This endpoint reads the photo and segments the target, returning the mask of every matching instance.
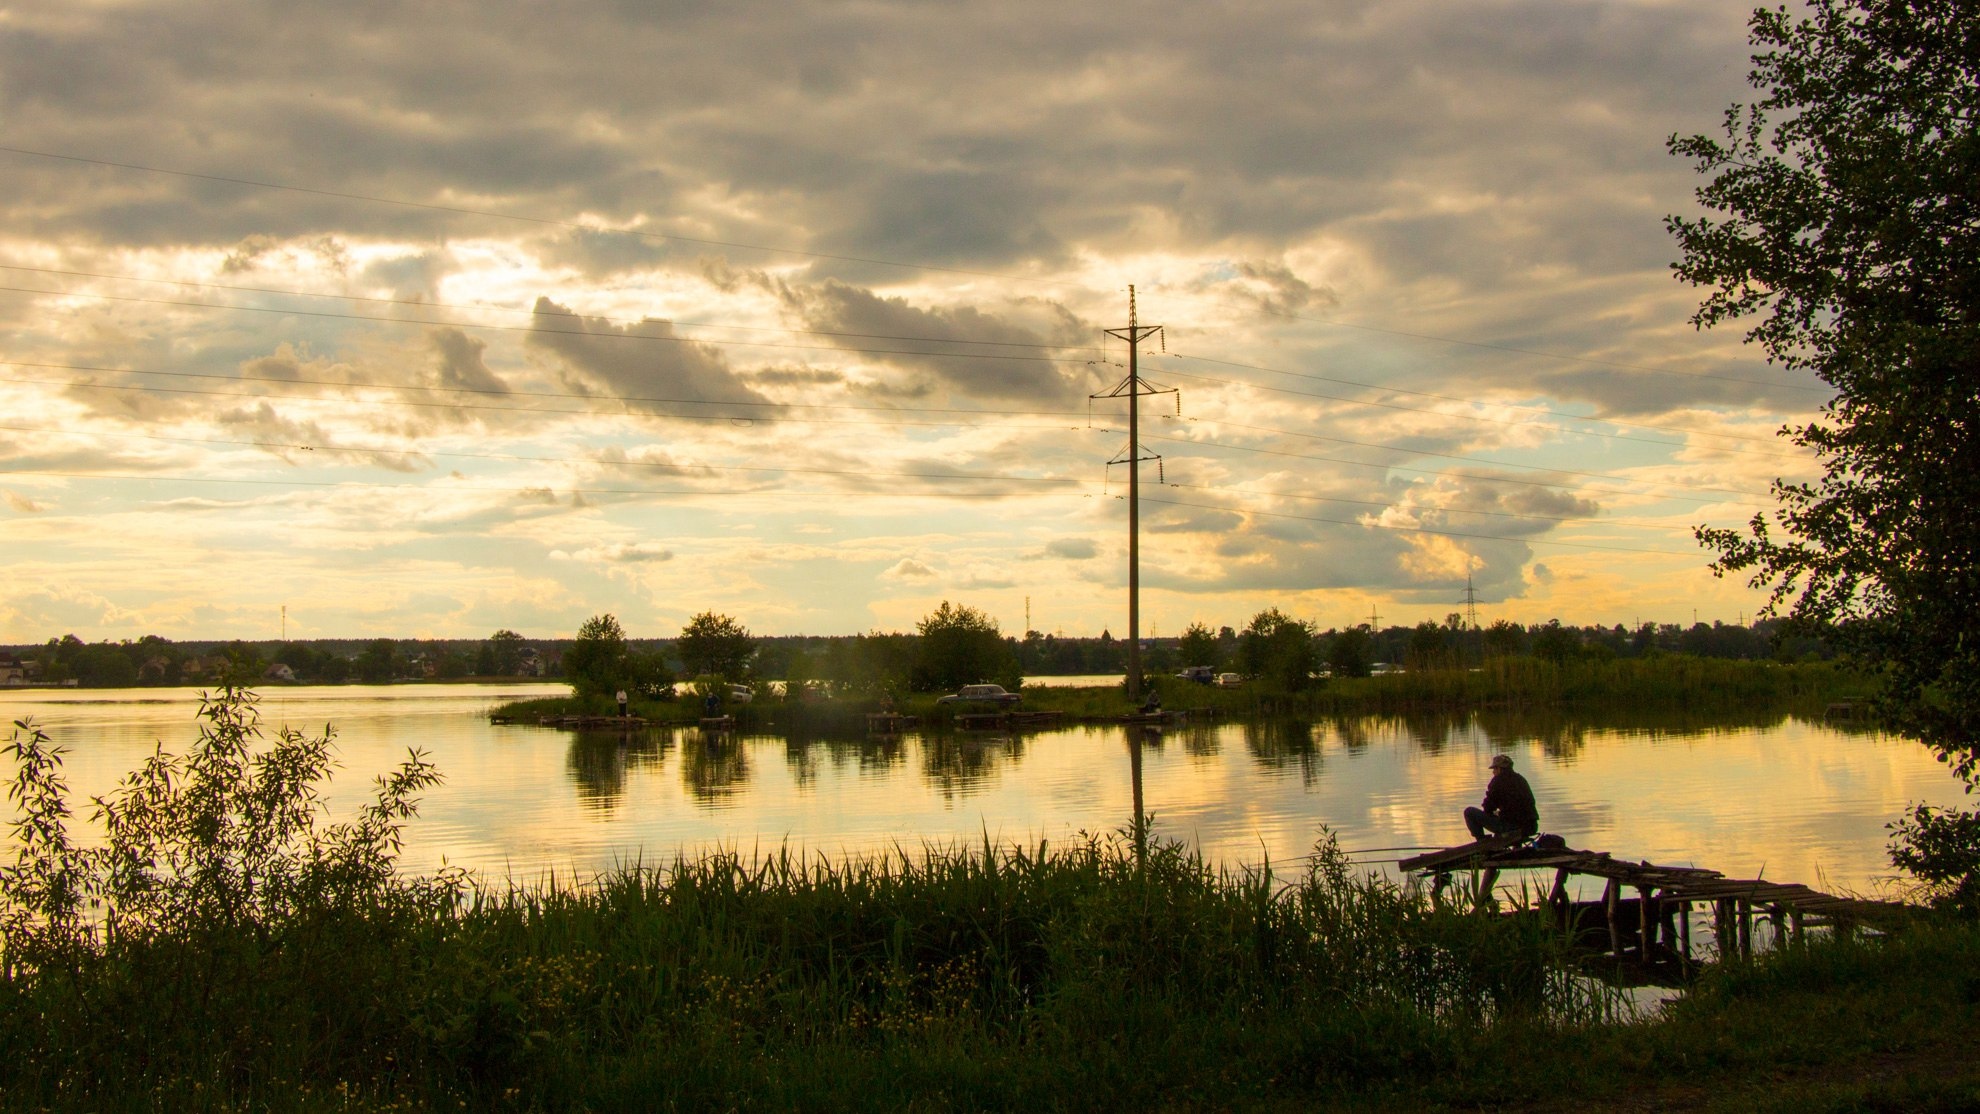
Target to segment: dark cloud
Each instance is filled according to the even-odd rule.
[[[446,327],[429,330],[428,337],[439,357],[437,372],[439,386],[489,394],[508,394],[510,389],[503,380],[488,369],[483,357],[488,342],[467,335],[459,328]]]
[[[650,319],[622,327],[604,319],[583,317],[545,297],[537,298],[527,343],[531,349],[556,358],[582,381],[612,396],[668,400],[661,402],[628,404],[635,409],[658,409],[674,404],[762,404],[770,401],[747,385],[729,366],[720,349],[678,337],[669,321]],[[689,412],[721,412],[690,405]]]
[[[1085,538],[1061,538],[1047,543],[1043,551],[1044,557],[1078,561],[1090,560],[1098,556],[1098,546],[1093,540]]]
[[[809,329],[840,334],[835,341],[848,348],[889,350],[869,358],[912,372],[921,381],[984,398],[1064,402],[1083,381],[1083,368],[1077,375],[1055,359],[1064,353],[1043,345],[1091,343],[1096,333],[1063,307],[1047,303],[1017,306],[1002,316],[968,306],[923,308],[898,297],[886,297],[833,280],[814,287],[792,290],[786,295]]]

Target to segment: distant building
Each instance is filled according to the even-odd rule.
[[[29,678],[29,665],[9,652],[0,651],[0,685],[25,685]]]
[[[264,679],[280,682],[291,683],[295,681],[296,677],[293,670],[287,663],[275,663],[267,668],[263,674]]]

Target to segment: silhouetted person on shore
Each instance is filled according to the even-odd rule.
[[[1493,774],[1480,807],[1467,807],[1464,812],[1465,823],[1475,841],[1492,836],[1505,836],[1523,840],[1532,838],[1539,830],[1537,806],[1531,787],[1525,778],[1514,771],[1511,756],[1501,754],[1492,758],[1490,764]]]
[[[627,692],[622,688],[617,691],[616,696],[619,718],[626,718],[628,714],[629,701]]]
[[[1151,715],[1159,713],[1161,709],[1160,696],[1152,687],[1148,692],[1140,708],[1140,714]]]

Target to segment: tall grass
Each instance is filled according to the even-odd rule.
[[[567,1109],[648,1107],[1039,1108],[1207,1105],[1403,1084],[1423,1073],[1463,1070],[1497,1032],[1572,1028],[1608,1018],[1611,1003],[1565,973],[1558,942],[1537,917],[1468,916],[1434,908],[1416,888],[1356,873],[1330,839],[1293,873],[1222,871],[1175,843],[1139,851],[1126,835],[1085,836],[1064,846],[930,846],[844,861],[730,853],[622,869],[596,879],[471,886],[458,877],[406,878],[391,870],[401,822],[436,775],[415,756],[351,825],[325,823],[315,795],[326,736],[261,742],[248,694],[227,692],[209,703],[209,728],[185,758],[161,754],[99,806],[108,842],[86,851],[73,839],[58,750],[28,724],[15,732],[16,861],[0,875],[0,1104],[10,1108],[307,1107],[343,1103]]]

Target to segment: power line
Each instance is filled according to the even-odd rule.
[[[768,253],[1025,282],[1021,277],[1001,273],[830,253],[629,229],[602,228],[577,222],[461,206],[416,201],[193,172],[5,146],[0,146],[0,152],[229,184],[453,214],[492,218],[593,233],[605,232],[656,240],[760,251]]]
[[[1090,361],[997,353],[967,353],[794,344],[765,341],[729,340],[709,340],[690,337],[669,337],[627,332],[593,332],[588,330],[544,328],[534,324],[525,326],[396,317],[279,307],[265,307],[93,293],[82,293],[0,285],[0,292],[212,310],[375,322],[387,324],[469,329],[542,335],[563,335],[602,339],[702,345],[712,347],[742,347],[873,355],[899,355],[938,359],[990,360],[1056,364],[1083,364]],[[582,314],[568,313],[536,313],[540,317],[567,317],[582,320]],[[655,324],[671,324],[657,319]]]
[[[1062,477],[1032,477],[997,474],[892,472],[863,470],[726,465],[634,460],[610,460],[591,457],[551,457],[511,454],[467,453],[416,448],[316,444],[191,437],[133,433],[106,434],[93,431],[65,430],[28,426],[0,425],[1,431],[90,436],[100,440],[137,439],[170,443],[237,446],[267,449],[364,455],[426,456],[436,458],[516,462],[585,464],[606,467],[664,468],[685,471],[757,472],[841,476],[860,478],[895,478],[1052,484],[1078,483]]]
[[[468,312],[491,312],[543,316],[533,308],[477,304],[446,303],[427,299],[388,298],[362,295],[304,291],[193,280],[168,279],[0,263],[0,269],[54,275],[305,298],[314,298]],[[1051,350],[1103,352],[1099,346],[872,333],[732,324],[649,318],[636,320],[572,312],[577,315],[628,327],[659,319],[672,327],[704,328],[877,340]],[[266,308],[211,305],[206,303],[189,303],[210,308]],[[61,296],[95,297],[87,293],[63,292]]]
[[[502,413],[543,413],[578,417],[593,416],[655,417],[669,420],[758,424],[846,425],[874,427],[969,428],[974,423],[962,422],[851,420],[780,415],[687,414],[625,410],[621,414],[597,409],[483,404],[451,400],[399,399],[394,405],[419,408]],[[1634,491],[1389,464],[1231,444],[1205,439],[1145,434],[1147,438],[1198,447],[1341,464],[1349,466],[1572,491],[1639,494]],[[289,402],[364,405],[359,399],[166,387],[137,384],[112,384],[0,375],[0,382],[26,383],[75,389],[241,399],[276,399]],[[1455,460],[1517,470],[1563,473],[1560,469],[1398,448],[1368,443],[1345,442],[1384,451],[1441,456]],[[1697,487],[1664,481],[1636,480],[1597,473],[1564,472],[1619,483],[1765,498],[1755,493]],[[482,389],[429,387],[408,385],[372,384],[380,390],[487,393]],[[140,371],[133,373],[228,380],[241,377],[208,374]],[[774,406],[779,404],[724,403],[676,400],[680,404],[719,406]],[[1253,426],[1263,431],[1326,440],[1340,439]],[[961,410],[930,412],[1012,414],[1023,416],[1027,413]],[[1017,429],[1060,430],[1061,426],[1004,426]],[[256,382],[296,383],[301,381],[257,377]],[[616,396],[569,396],[624,402]],[[795,409],[836,409],[833,405],[791,407]],[[330,382],[324,385],[347,387],[364,384]],[[1102,427],[1093,427],[1096,432],[1120,432]]]
[[[1318,374],[1177,353],[1165,353],[1169,358],[1212,364],[1302,379],[1332,383],[1468,405],[1487,405],[1545,415],[1552,418],[1698,436],[1775,444],[1775,439],[1728,433],[1716,433],[1689,428],[1561,413],[1552,409],[1443,394]],[[1414,409],[1394,404],[1352,399],[1338,399],[1334,396],[1315,396],[1365,405],[1407,410]],[[1442,410],[1422,410],[1421,412],[1490,421],[1505,421],[1470,415],[1456,415]],[[1213,383],[1226,381],[1210,379]]]
[[[1691,378],[1713,379],[1749,385],[1819,393],[1833,393],[1831,388],[1758,380],[1592,358],[1498,343],[1468,340],[1427,333],[1374,326],[1308,316],[1251,305],[1241,308],[1273,316],[1336,328],[1537,357],[1552,360]],[[1218,304],[1237,309],[1237,304],[1210,299]]]
[[[1083,417],[1082,411],[1023,410],[953,407],[907,407],[838,403],[792,403],[751,400],[713,400],[658,396],[616,395],[577,391],[568,392],[400,383],[372,380],[331,380],[233,374],[186,372],[10,360],[0,360],[0,364],[24,367],[207,380],[476,395],[480,396],[593,400],[632,404],[717,406],[779,410],[839,410],[878,413],[955,414],[1021,417]],[[316,396],[250,395],[241,397],[270,397],[319,402]],[[31,382],[61,384],[73,381],[21,380]],[[150,388],[130,384],[129,389],[145,390]],[[599,411],[553,411],[572,413],[594,413]]]
[[[1460,538],[1538,545],[1547,545],[1596,550],[1674,557],[1693,557],[1697,554],[1632,547],[1573,542],[1554,539],[1513,537],[1472,533],[1424,527],[1411,527],[1392,524],[1370,523],[1354,520],[1341,520],[1263,511],[1245,507],[1233,508],[1228,506],[1144,497],[1145,502],[1229,512],[1235,510],[1247,515],[1288,520]]]
[[[1547,415],[1551,418],[1680,434],[1685,436],[1773,444],[1771,439],[1669,426],[1563,414],[1550,409],[1422,391],[1206,357],[1164,353],[1174,358],[1475,406],[1492,406]],[[306,298],[315,298],[469,312],[490,312],[544,316],[533,308],[445,303],[422,299],[388,298],[138,276],[0,263],[0,269],[44,274]],[[627,328],[658,320],[673,328],[718,329],[855,339],[1065,351],[1104,351],[1095,346],[791,328],[649,318],[636,320],[572,313]],[[1366,406],[1490,424],[1531,426],[1578,436],[1588,436],[1681,448],[1683,443],[1633,437],[1608,431],[1579,429],[1530,420],[1520,421],[1395,403],[1289,390],[1256,383],[1176,372],[1202,382],[1243,387]],[[246,307],[223,304],[164,301],[171,305],[270,313],[291,312],[273,307]],[[751,341],[724,342],[688,337],[645,337],[660,341],[753,346]],[[428,326],[480,328],[478,323],[417,321]],[[115,296],[63,291],[57,296],[119,299]],[[861,350],[836,346],[805,349],[855,353]],[[399,322],[405,319],[350,315],[352,319]],[[1790,452],[1756,452],[1789,460],[1798,454]],[[951,353],[959,359],[980,354]],[[1737,453],[1755,450],[1725,449]],[[27,288],[7,288],[24,293]]]
[[[1566,523],[1585,522],[1662,531],[1677,529],[1666,524],[1616,518],[1554,516],[1458,507],[1419,507],[1412,510],[1450,514],[1489,516],[1536,522]],[[1245,494],[1303,501],[1334,503],[1400,510],[1406,509],[1394,502],[1260,490],[1252,488],[1173,483],[1163,485],[1172,488],[1217,493]]]
[[[1224,385],[1241,386],[1272,393],[1322,399],[1358,405],[1425,414],[1449,418],[1505,425],[1529,425],[1575,436],[1592,437],[1677,448],[1685,448],[1685,443],[1629,436],[1622,434],[1573,429],[1541,422],[1507,420],[1383,402],[1345,398],[1338,396],[1172,371],[1183,378]],[[1724,447],[1717,447],[1718,451],[1746,455],[1766,456],[1781,459],[1794,459],[1798,453]],[[1698,436],[1713,437],[1721,435],[1694,431],[1684,431]]]
[[[1089,493],[1024,491],[903,493],[898,491],[790,491],[782,489],[684,489],[571,487],[559,489],[577,495],[617,495],[702,497],[783,496],[807,498],[867,497],[888,498],[994,499],[1050,497],[1092,497]],[[271,479],[78,472],[0,467],[0,475],[22,475],[85,480],[104,480],[122,483],[155,482],[202,484],[236,484],[279,487],[424,491],[429,485],[350,481],[317,481],[298,479]],[[549,489],[547,484],[528,487],[472,485],[449,486],[450,491],[478,491],[524,495]]]
[[[1405,465],[1370,462],[1318,455],[1153,434],[1144,434],[1151,439],[1200,446],[1207,446],[1238,452],[1341,464],[1352,466],[1526,486],[1625,495],[1642,494],[1637,491],[1602,488],[1446,470],[1416,468]],[[1533,465],[1501,464],[1496,466],[1573,475],[1583,475],[1620,483],[1633,483],[1649,487],[1668,487],[1680,490],[1764,498],[1764,494],[1694,486],[1651,480],[1639,480],[1593,473],[1579,473]]]
[[[92,165],[206,181],[459,215],[469,215],[593,233],[603,232],[654,240],[690,243],[802,257],[1003,280],[1016,283],[1055,286],[1071,285],[1028,276],[881,258],[824,253],[778,246],[684,236],[636,229],[604,228],[567,220],[301,186],[230,176],[216,175],[2,145],[0,152],[85,165]],[[1250,305],[1243,308],[1283,318],[1331,327],[1537,357],[1558,361],[1695,378],[1712,378],[1759,386],[1769,386],[1820,393],[1828,388],[1767,382],[1572,355],[1489,342],[1312,317]]]

